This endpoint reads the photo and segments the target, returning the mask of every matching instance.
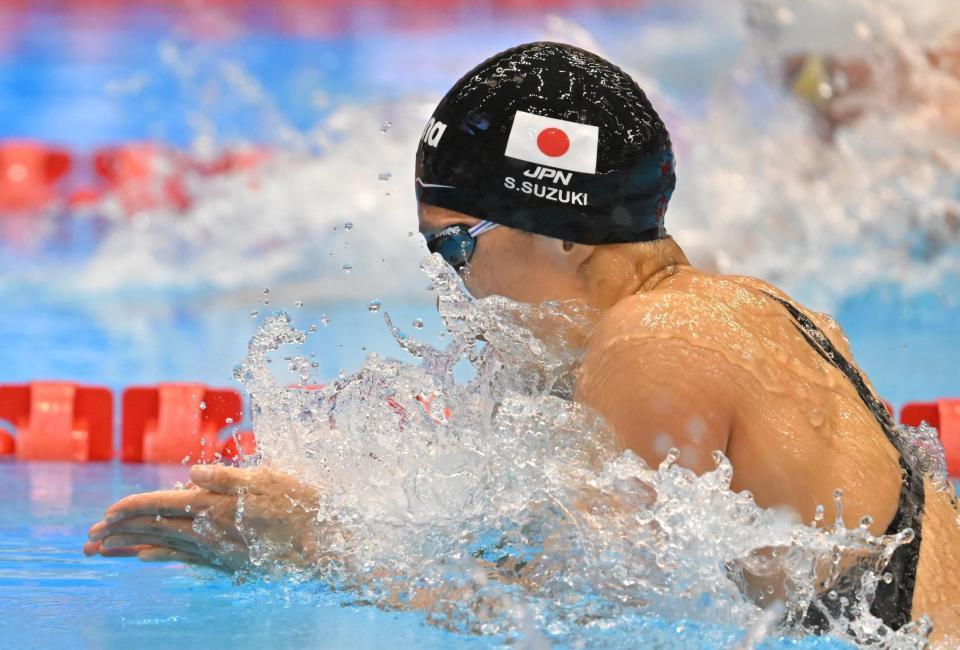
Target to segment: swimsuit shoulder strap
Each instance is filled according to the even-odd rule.
[[[804,313],[792,303],[768,292],[763,292],[768,296],[783,306],[794,320],[797,329],[820,356],[843,373],[854,387],[861,399],[874,416],[890,441],[900,452],[900,444],[893,432],[895,424],[883,403],[867,385],[860,372],[832,343],[819,327]]]
[[[897,548],[884,570],[893,578],[888,582],[881,580],[877,587],[871,612],[895,631],[911,620],[913,596],[920,553],[922,513],[925,498],[923,477],[920,472],[906,462],[905,443],[895,430],[895,424],[882,402],[867,385],[858,369],[840,353],[818,326],[794,304],[764,290],[766,295],[782,305],[793,319],[796,328],[820,356],[844,374],[854,387],[861,399],[877,420],[886,437],[899,453],[899,464],[903,473],[903,480],[897,512],[886,531],[887,535],[895,534],[909,527],[914,531],[914,540]],[[808,615],[808,623],[823,629],[824,620],[812,608]]]

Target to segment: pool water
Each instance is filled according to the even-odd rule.
[[[0,600],[5,618],[0,628],[0,648],[138,648],[146,650],[175,647],[286,648],[473,648],[500,647],[502,639],[451,633],[429,624],[419,612],[387,611],[351,602],[349,595],[337,594],[317,583],[295,585],[258,582],[238,585],[218,574],[175,564],[146,564],[127,559],[85,558],[80,551],[88,526],[101,517],[105,505],[129,493],[168,487],[187,476],[185,467],[118,464],[0,463],[0,489],[6,505],[0,509]],[[695,621],[668,621],[652,618],[645,622],[644,647],[699,648],[726,648],[740,631],[699,624]],[[814,638],[763,642],[760,648],[846,648],[850,645],[827,638]],[[608,641],[617,647],[639,641],[613,638]],[[533,634],[527,647],[539,647]]]
[[[129,493],[167,487],[186,476],[186,468],[115,464],[0,463],[0,488],[5,504],[0,510],[0,595],[4,618],[0,628],[0,648],[190,648],[210,645],[235,648],[356,647],[441,648],[490,646],[495,640],[458,636],[426,624],[420,614],[382,611],[371,607],[350,604],[349,598],[329,591],[319,584],[292,586],[261,584],[236,585],[223,576],[174,564],[147,565],[134,561],[84,557],[80,551],[87,527],[100,518],[106,505]]]
[[[789,217],[810,227],[788,245],[768,208],[807,189],[781,192],[782,177],[803,175],[780,156],[782,176],[757,174],[753,163],[715,153],[742,150],[745,157],[790,146],[766,120],[757,120],[755,139],[728,148],[724,139],[740,138],[738,130],[709,121],[728,76],[738,79],[757,66],[740,54],[745,31],[738,13],[705,0],[688,2],[625,2],[610,10],[599,7],[499,15],[494,1],[419,28],[385,2],[374,17],[351,11],[351,27],[329,31],[277,30],[272,20],[226,20],[212,39],[196,36],[211,14],[185,25],[159,9],[131,9],[115,21],[83,20],[57,10],[20,12],[0,2],[0,138],[29,137],[68,146],[82,157],[99,146],[152,138],[200,155],[244,143],[271,147],[290,159],[260,176],[265,190],[251,193],[246,182],[201,187],[196,209],[186,214],[48,215],[25,226],[22,240],[0,240],[0,382],[61,379],[108,386],[117,393],[130,384],[197,380],[216,386],[236,386],[230,376],[256,326],[274,309],[287,309],[298,327],[320,326],[310,343],[322,381],[356,370],[371,351],[410,360],[397,346],[382,318],[387,311],[395,324],[426,341],[442,345],[440,323],[417,266],[426,249],[407,232],[415,229],[410,154],[431,104],[469,65],[506,46],[545,37],[594,46],[646,78],[675,134],[683,177],[668,218],[682,245],[706,235],[728,261],[721,270],[757,273],[782,285],[812,307],[832,311],[850,336],[854,354],[881,394],[894,404],[960,394],[960,302],[943,274],[926,281],[927,259],[895,256],[904,246],[895,230],[888,239],[871,234],[870,214],[856,212],[871,189],[825,201],[855,205],[842,220],[815,203]],[[79,552],[87,528],[112,501],[132,492],[169,487],[185,476],[185,468],[110,464],[75,465],[0,463],[0,648],[333,647],[491,647],[502,639],[453,634],[428,623],[422,614],[359,606],[321,584],[234,584],[225,577],[179,566],[85,557]],[[603,641],[617,647],[722,648],[737,644],[743,631],[685,621],[650,619],[629,629],[643,630],[643,638],[611,638]],[[768,640],[759,647],[848,647],[837,640],[812,638],[790,641]],[[756,112],[765,110],[771,89],[758,83],[741,90]],[[943,269],[960,258],[948,241],[937,260]],[[854,169],[871,160],[852,138]],[[809,233],[837,233],[836,251]],[[913,217],[892,211],[881,224],[907,223]],[[753,236],[773,246],[748,250],[743,241]],[[895,204],[925,200],[921,187]],[[856,273],[836,272],[851,260],[861,263]],[[383,310],[371,313],[366,302],[382,298]],[[546,642],[533,631],[525,641],[530,647]]]

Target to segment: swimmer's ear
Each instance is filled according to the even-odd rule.
[[[577,243],[539,235],[534,238],[537,246],[541,248],[559,267],[575,270],[581,266],[595,251],[595,246]]]

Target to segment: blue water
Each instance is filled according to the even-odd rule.
[[[237,62],[251,77],[269,87],[269,100],[286,125],[303,134],[343,102],[383,101],[408,96],[434,97],[482,55],[542,36],[543,17],[527,12],[503,18],[487,3],[445,19],[440,27],[415,29],[390,10],[373,13],[348,12],[345,28],[308,36],[281,34],[272,11],[247,16],[230,37],[199,42],[189,28],[156,7],[130,7],[109,19],[61,10],[21,11],[0,3],[0,89],[0,138],[27,137],[65,145],[82,152],[98,146],[147,138],[185,147],[196,137],[196,115],[215,123],[220,140],[276,143],[276,125],[264,119],[264,105],[238,101],[238,92],[224,82],[224,66]],[[322,586],[240,585],[177,565],[145,565],[130,561],[83,558],[79,550],[87,528],[110,502],[128,493],[165,487],[183,478],[184,469],[112,465],[0,464],[0,648],[261,647],[488,647],[499,640],[453,635],[425,623],[422,615],[355,606]],[[257,286],[240,293],[63,294],[57,287],[0,286],[0,383],[18,383],[38,379],[63,379],[108,386],[117,391],[128,385],[183,380],[227,386],[257,322],[248,311],[286,308],[301,328],[330,317],[310,343],[324,379],[357,368],[368,353],[399,354],[381,317],[366,310],[367,295],[353,302],[309,300],[302,310],[293,306],[295,295],[276,298],[269,307],[256,303]],[[906,295],[894,287],[878,287],[841,301],[833,311],[850,336],[855,356],[881,394],[898,407],[906,401],[960,395],[960,305],[940,295]],[[721,23],[709,44],[693,38],[667,55],[627,61],[641,72],[663,79],[672,97],[694,107],[704,100],[716,71],[732,64],[736,54],[728,23]],[[645,52],[662,38],[664,25],[680,36],[691,9],[665,2],[646,10],[567,12],[611,51]],[[72,230],[73,245],[46,252],[0,249],[0,274],[15,278],[20,264],[54,266],[68,257],[80,259],[94,251],[99,237],[94,223]],[[400,328],[437,345],[441,327],[431,304],[384,299],[384,308]],[[681,634],[670,623],[653,619],[650,638],[670,638],[672,647],[703,647],[711,633],[689,623]],[[170,57],[188,59],[196,68],[188,77],[173,69]],[[794,647],[840,647],[833,641],[806,639]],[[413,319],[423,319],[424,329],[413,331]]]
[[[138,648],[142,650],[177,647],[284,648],[463,648],[500,646],[500,638],[458,635],[428,624],[421,613],[389,611],[353,604],[348,595],[334,593],[321,584],[298,585],[254,583],[237,585],[217,574],[174,564],[144,564],[128,559],[83,558],[80,549],[87,527],[101,516],[105,505],[127,494],[170,486],[174,481],[186,479],[186,468],[107,464],[16,463],[0,462],[0,491],[5,497],[0,513],[0,600],[3,604],[0,643],[2,648]],[[645,640],[682,648],[720,648],[717,639],[729,640],[728,630],[691,621],[667,621],[651,618],[644,622]],[[762,648],[847,648],[846,643],[814,638],[763,643]],[[610,638],[613,645],[632,645],[639,640]]]
[[[277,300],[265,307],[251,298],[203,296],[192,298],[109,299],[101,297],[40,301],[34,295],[7,295],[0,323],[0,365],[3,381],[13,383],[39,379],[63,379],[103,385],[119,390],[128,385],[169,381],[199,381],[218,386],[232,385],[231,368],[245,356],[246,343],[262,316],[275,309],[286,309],[299,328],[317,324],[319,331],[311,340],[307,350],[315,353],[320,378],[333,379],[341,369],[348,372],[358,367],[369,352],[405,358],[391,336],[382,316],[385,311],[404,332],[440,346],[442,326],[432,304],[385,299],[381,313],[369,313],[366,302],[308,300],[303,308],[294,307],[294,300]],[[847,299],[834,313],[850,338],[855,357],[882,395],[897,407],[907,402],[960,395],[960,348],[955,340],[960,324],[960,308],[930,295],[907,296],[881,289]],[[422,330],[414,329],[411,323],[419,318],[425,324]],[[259,318],[249,317],[250,308],[259,308]],[[322,315],[327,314],[329,325],[322,326]]]
[[[385,647],[464,648],[490,645],[490,640],[457,636],[425,624],[421,615],[351,605],[348,598],[316,584],[294,587],[261,584],[235,585],[225,578],[173,564],[148,565],[133,561],[84,558],[79,549],[88,526],[101,517],[105,505],[128,493],[166,487],[185,476],[185,468],[111,464],[17,464],[0,462],[0,491],[5,497],[0,513],[0,600],[4,617],[0,629],[0,648],[168,648],[172,647],[293,648]]]
[[[202,25],[184,19],[184,14],[151,3],[125,6],[106,17],[50,5],[26,11],[0,4],[0,25],[9,24],[0,53],[0,137],[28,137],[82,149],[133,140],[154,139],[183,146],[192,141],[197,113],[215,122],[223,140],[272,141],[277,135],[264,123],[262,111],[223,81],[225,64],[238,63],[256,80],[268,80],[270,99],[290,126],[305,132],[342,100],[359,101],[441,93],[476,61],[478,51],[490,53],[543,36],[544,12],[534,11],[497,12],[497,2],[475,2],[426,20],[410,15],[413,11],[385,3],[342,7],[326,29],[282,29],[283,17],[267,5],[239,16],[221,18],[224,33],[202,38]],[[660,25],[681,23],[692,11],[663,2],[638,12],[625,1],[621,10],[582,8],[561,13],[602,37],[605,46],[615,48]],[[728,59],[714,51],[706,66],[686,66],[684,74],[671,77],[688,100],[703,96],[705,78]],[[194,66],[188,78],[177,73],[167,57],[173,51]],[[697,56],[695,42],[689,55]]]

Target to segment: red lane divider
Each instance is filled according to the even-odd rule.
[[[120,457],[125,462],[172,463],[191,462],[212,462],[220,458],[231,461],[256,453],[256,439],[252,431],[237,432],[221,443],[219,436],[222,429],[242,420],[243,400],[239,392],[228,389],[214,389],[198,383],[166,383],[155,386],[127,388],[123,393],[122,440]],[[110,460],[113,455],[113,396],[108,388],[83,386],[70,382],[36,381],[21,385],[0,385],[0,418],[13,424],[14,433],[0,427],[0,456],[16,455],[18,461],[61,460],[79,462]],[[948,474],[960,477],[960,398],[905,404],[900,413],[900,423],[917,427],[923,420],[937,429],[946,454]],[[433,414],[432,403],[435,396],[416,395],[427,417],[439,422],[452,418],[451,410],[445,407],[440,415]],[[406,420],[406,410],[396,401],[387,399],[388,406]],[[288,387],[297,390],[319,390],[322,385]]]
[[[919,402],[909,403],[903,406],[900,416],[901,423],[911,426],[918,426],[923,420],[938,430],[940,439],[945,451],[948,472],[951,476],[960,477],[960,399],[940,399],[934,402]]]
[[[15,440],[12,433],[0,427],[0,457],[13,455],[15,452]]]
[[[109,191],[118,197],[126,213],[131,215],[141,211],[158,208],[172,208],[179,211],[186,211],[193,201],[186,188],[184,174],[189,164],[183,155],[152,142],[143,142],[103,149],[94,153],[94,168],[98,176],[107,183]]]
[[[6,435],[0,447],[8,448],[12,441],[18,460],[28,461],[43,460],[60,460],[80,462],[110,460],[112,456],[113,422],[113,398],[108,388],[88,387],[66,382],[38,382],[25,385],[0,385],[0,417],[10,421],[16,428],[16,439]]]
[[[98,149],[89,154],[73,153],[58,147],[30,140],[0,140],[0,214],[37,215],[53,207],[80,209],[92,206],[109,197],[116,200],[124,213],[130,216],[143,211],[159,209],[180,212],[188,211],[195,200],[191,192],[191,180],[252,171],[262,165],[274,155],[270,149],[258,147],[223,151],[211,159],[198,159],[183,151],[153,141],[131,142]],[[248,185],[256,189],[259,180],[251,175]]]
[[[65,150],[41,143],[23,140],[0,141],[0,213],[21,214],[40,212],[53,203],[56,198],[57,183],[71,170],[72,162],[70,154]]]
[[[226,389],[212,389],[200,384],[169,383],[150,387],[130,387],[123,392],[122,445],[121,459],[126,462],[181,463],[186,458],[192,463],[213,461],[217,453],[222,453],[218,433],[225,427],[240,421],[243,411],[242,397],[237,391]],[[229,446],[232,441],[228,441],[224,446]]]
[[[253,431],[241,431],[231,436],[223,445],[220,449],[221,457],[225,460],[231,461],[242,460],[243,457],[255,455],[256,451],[256,441]]]

